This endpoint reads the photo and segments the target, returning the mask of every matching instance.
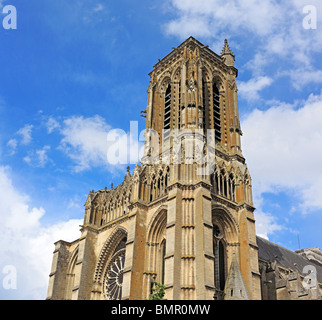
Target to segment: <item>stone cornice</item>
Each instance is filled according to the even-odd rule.
[[[112,228],[116,225],[120,224],[129,219],[129,214],[126,214],[122,216],[107,223],[99,227],[98,227],[94,225],[90,225],[82,226],[81,232],[82,231],[87,229],[89,230],[96,233],[97,234],[106,230]]]
[[[169,191],[175,188],[177,188],[181,190],[194,190],[200,187],[203,187],[209,190],[211,190],[212,186],[208,183],[204,181],[200,181],[193,183],[189,184],[185,184],[181,182],[176,182],[168,186],[168,189]]]
[[[238,208],[238,204],[227,199],[217,195],[212,191],[211,196],[212,194],[212,200],[216,202],[224,205],[233,209],[237,210]]]
[[[147,209],[148,205],[148,204],[142,201],[138,200],[138,201],[130,203],[130,205],[128,207],[130,211],[131,211],[136,208],[145,209]]]
[[[229,200],[221,196],[215,194],[213,190],[211,194],[213,200],[218,203],[222,204],[233,209],[237,210],[245,209],[251,212],[254,212],[256,208],[244,202],[242,203],[236,203]]]
[[[240,155],[236,154],[230,154],[228,151],[227,154],[224,150],[220,150],[217,146],[215,149],[215,155],[225,160],[226,161],[232,161],[234,160],[239,162],[243,164],[246,162],[244,157]]]

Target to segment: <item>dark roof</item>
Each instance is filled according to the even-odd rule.
[[[303,272],[304,267],[310,265],[314,266],[316,269],[318,282],[322,284],[322,266],[321,266],[290,250],[280,246],[263,238],[256,236],[258,248],[258,255],[259,259],[272,262],[276,261],[278,265],[282,267],[298,271],[301,275],[305,276],[308,274]]]

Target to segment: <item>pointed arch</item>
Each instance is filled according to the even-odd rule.
[[[225,284],[228,273],[229,258],[232,253],[232,246],[238,245],[239,241],[239,228],[237,222],[228,209],[221,205],[217,204],[212,206],[212,214],[213,236],[213,243],[214,265],[214,280],[216,293],[220,297],[222,297]]]
[[[71,300],[72,298],[72,294],[74,285],[75,277],[75,270],[77,259],[78,259],[79,245],[77,245],[77,246],[73,251],[68,261],[67,266],[66,279],[65,298],[67,300]]]
[[[239,227],[237,222],[231,213],[224,206],[217,204],[212,206],[212,220],[213,224],[219,224],[221,227],[223,231],[224,235],[225,238],[228,243],[234,243],[238,242]]]
[[[154,242],[158,239],[160,234],[161,234],[162,230],[166,228],[167,208],[167,206],[163,205],[155,212],[148,226],[147,231],[147,242]]]
[[[159,81],[159,89],[162,94],[164,94],[165,93],[167,88],[170,83],[171,85],[171,74],[168,72],[166,72]]]
[[[94,282],[96,282],[100,284],[104,281],[103,278],[104,273],[107,263],[110,259],[114,253],[117,248],[117,247],[122,240],[127,239],[127,231],[124,227],[118,226],[104,244],[102,248],[95,268],[94,278]]]
[[[151,293],[151,289],[154,281],[161,283],[165,283],[165,267],[166,245],[166,233],[167,215],[167,211],[166,206],[161,206],[156,212],[153,216],[148,226],[147,231],[146,254],[146,261],[144,283],[144,294],[147,299]]]
[[[179,60],[174,66],[174,72],[172,72],[171,79],[171,81],[175,82],[180,81],[181,77],[181,70],[182,60]]]
[[[225,76],[218,70],[215,70],[212,75],[212,83],[217,85],[219,92],[224,91],[225,87],[224,85],[224,81],[226,80]]]

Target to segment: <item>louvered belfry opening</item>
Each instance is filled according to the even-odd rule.
[[[169,84],[166,91],[165,96],[165,100],[164,119],[164,140],[166,140],[169,138],[170,132],[170,124],[171,106],[171,85]]]
[[[213,113],[214,121],[215,139],[217,141],[221,141],[221,130],[220,111],[219,92],[219,91],[216,84],[214,82],[213,89]]]

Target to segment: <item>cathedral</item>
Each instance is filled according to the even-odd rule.
[[[242,132],[239,119],[236,79],[239,71],[235,68],[235,57],[226,39],[221,53],[217,54],[194,38],[190,37],[154,65],[147,92],[147,109],[141,112],[146,121],[144,151],[140,164],[136,165],[132,173],[128,167],[123,183],[117,186],[89,192],[85,205],[84,218],[80,238],[72,242],[60,241],[55,243],[47,296],[48,300],[144,300],[150,297],[155,282],[165,285],[165,300],[297,300],[320,299],[322,292],[322,252],[318,247],[294,252],[256,236],[251,176],[241,149]]]

